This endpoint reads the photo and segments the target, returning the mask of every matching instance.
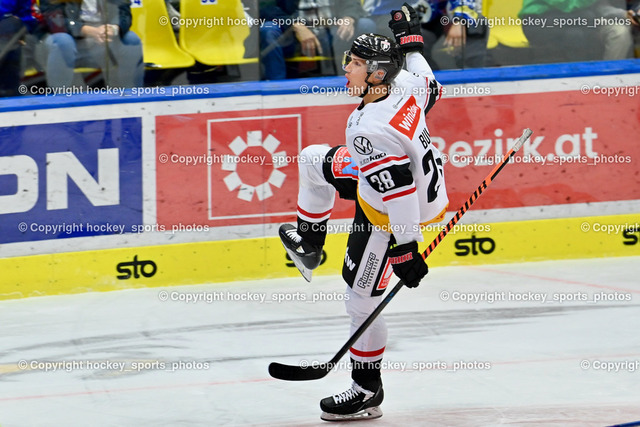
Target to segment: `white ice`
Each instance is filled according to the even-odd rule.
[[[266,369],[271,361],[294,364],[304,361],[328,361],[348,338],[348,320],[344,311],[342,279],[317,276],[310,285],[300,278],[32,298],[0,302],[0,426],[211,426],[228,425],[295,426],[330,425],[319,420],[319,399],[349,387],[349,371],[341,366],[320,381],[286,382],[270,378]],[[381,406],[385,416],[370,423],[376,426],[600,426],[640,421],[640,257],[631,257],[466,267],[433,268],[419,289],[402,289],[384,312],[390,330],[383,375],[386,398]],[[466,295],[486,301],[470,302],[458,300]],[[187,303],[183,300],[189,296],[210,300]],[[88,368],[87,362],[102,362],[103,366]],[[555,297],[571,298],[564,302],[550,301]],[[521,300],[546,297],[546,302]],[[123,370],[108,365],[123,362]],[[65,367],[48,363],[67,362]]]

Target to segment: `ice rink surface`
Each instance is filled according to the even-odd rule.
[[[341,366],[321,380],[306,382],[284,382],[270,378],[266,369],[270,362],[295,363],[329,360],[348,338],[348,319],[344,311],[344,284],[339,277],[316,277],[310,285],[300,278],[168,288],[141,289],[6,301],[0,302],[2,333],[0,340],[0,426],[299,426],[332,425],[320,420],[319,399],[350,387],[349,371]],[[640,421],[640,257],[462,267],[433,268],[419,289],[402,289],[384,312],[389,328],[389,340],[384,360],[383,377],[386,395],[382,419],[354,425],[397,426],[602,426]],[[196,302],[187,302],[186,298],[201,298]]]

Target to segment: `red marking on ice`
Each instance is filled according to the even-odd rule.
[[[636,290],[605,285],[601,285],[577,281],[571,280],[548,277],[509,271],[505,271],[483,267],[470,267],[471,269],[475,269],[481,271],[504,274],[522,277],[532,278],[534,279],[547,281],[563,283],[577,285],[591,287],[601,289],[607,289],[616,291],[633,293],[640,294],[640,290]]]

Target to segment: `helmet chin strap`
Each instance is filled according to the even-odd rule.
[[[369,89],[373,88],[372,87],[385,85],[386,83],[382,81],[380,83],[374,84],[369,81],[369,77],[374,73],[372,72],[368,74],[367,73],[367,77],[364,82],[367,84],[367,88],[361,93],[363,94],[358,96],[363,99],[369,93]]]
[[[373,72],[369,73],[368,73],[367,77],[365,80],[365,82],[367,85],[366,89],[365,89],[361,95],[358,96],[361,98],[363,98],[368,94],[371,87],[378,86],[385,84],[386,83],[381,82],[377,84],[370,83],[369,81],[368,81]]]
[[[371,83],[367,82],[366,83],[367,85],[365,90],[359,96],[360,98],[364,98],[369,92],[370,87],[374,86]]]

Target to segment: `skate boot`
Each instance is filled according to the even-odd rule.
[[[284,224],[280,226],[279,233],[282,243],[289,256],[293,262],[300,271],[304,278],[310,283],[312,275],[312,270],[318,267],[321,261],[322,255],[322,247],[311,244],[305,241],[298,233],[296,228],[289,224]]]
[[[327,421],[345,421],[374,419],[382,416],[382,412],[379,406],[383,402],[384,394],[381,382],[375,392],[366,390],[353,381],[351,388],[337,395],[325,398],[319,403],[322,410],[321,419]]]

